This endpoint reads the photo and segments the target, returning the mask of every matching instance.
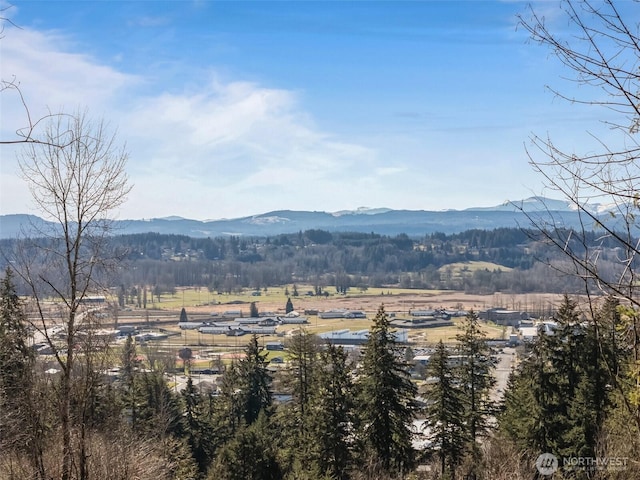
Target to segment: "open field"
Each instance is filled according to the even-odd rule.
[[[192,288],[178,289],[174,295],[163,295],[160,302],[148,302],[148,307],[164,311],[180,310],[183,306],[189,313],[221,313],[231,310],[240,310],[244,316],[249,316],[250,302],[255,302],[260,312],[284,313],[287,299],[285,288],[289,291],[295,310],[302,312],[306,310],[325,310],[341,308],[375,313],[380,304],[384,304],[387,312],[402,315],[414,309],[444,308],[481,310],[493,307],[529,311],[559,304],[562,295],[552,294],[508,294],[496,293],[488,295],[477,295],[454,291],[389,288],[370,288],[365,291],[352,289],[345,295],[335,294],[335,290],[329,286],[326,290],[330,292],[329,297],[306,295],[314,289],[308,285],[297,285],[299,297],[292,296],[293,286],[284,287],[272,287],[260,292],[260,296],[252,296],[251,291],[231,295],[212,293],[203,288],[198,290]]]
[[[469,261],[465,262],[461,262],[451,263],[439,268],[439,271],[443,271],[447,270],[451,271],[454,276],[460,276],[464,273],[474,272],[478,270],[485,270],[492,271],[497,270],[505,272],[514,270],[512,268],[503,266],[495,263],[483,261]]]
[[[477,311],[492,307],[499,307],[517,310],[527,310],[558,305],[561,297],[557,295],[543,294],[509,295],[497,293],[490,295],[470,295],[463,292],[385,288],[371,288],[365,291],[355,290],[344,295],[332,294],[327,297],[306,295],[314,289],[306,285],[298,285],[299,297],[291,297],[295,310],[310,321],[304,328],[311,333],[320,333],[339,329],[364,330],[370,327],[371,321],[380,305],[384,304],[386,312],[398,318],[408,318],[410,310],[440,308],[472,310]],[[274,287],[261,291],[259,296],[249,291],[242,294],[228,295],[219,295],[203,289],[180,289],[173,296],[165,295],[155,305],[156,310],[133,309],[129,312],[122,312],[119,324],[135,323],[162,328],[173,335],[163,341],[153,342],[164,348],[176,349],[187,345],[196,350],[228,351],[243,348],[249,336],[233,337],[200,333],[196,330],[180,330],[177,325],[180,310],[184,307],[190,320],[210,319],[212,313],[220,315],[229,311],[240,311],[243,317],[249,316],[250,303],[255,302],[260,312],[270,312],[277,315],[284,315],[287,297],[284,291],[293,292],[293,285],[285,287]],[[459,330],[456,326],[409,330],[409,339],[412,344],[420,346],[433,345],[442,339],[446,343],[453,343]],[[322,319],[315,315],[304,315],[305,310],[325,311],[332,309],[360,310],[366,312],[368,319]],[[299,329],[301,325],[283,325],[278,327],[278,335],[260,336],[260,343],[285,341],[288,335]],[[502,339],[509,331],[492,324],[482,325],[489,338]],[[458,318],[453,320],[458,325],[462,319]]]

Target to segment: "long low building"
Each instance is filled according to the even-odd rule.
[[[328,319],[345,318],[349,319],[358,318],[366,318],[365,312],[357,310],[334,309],[332,310],[322,311],[317,314],[320,319]]]
[[[450,326],[454,326],[454,321],[440,318],[422,317],[417,317],[410,319],[395,319],[390,322],[393,327],[416,329],[432,328]]]
[[[179,322],[178,325],[181,330],[196,330],[206,325],[206,323],[204,322]]]
[[[333,344],[342,345],[358,345],[366,343],[369,337],[369,330],[362,330],[353,332],[347,329],[331,331],[318,334],[319,337]],[[403,329],[394,331],[392,334],[395,337],[395,341],[399,343],[408,343],[408,331]]]
[[[487,320],[495,322],[497,325],[510,326],[518,326],[521,321],[525,320],[529,320],[530,317],[527,312],[516,311],[514,310],[509,310],[498,308],[492,308],[478,313],[478,317],[482,320]]]
[[[254,325],[224,324],[215,324],[201,327],[197,330],[203,334],[223,335],[232,336],[240,336],[246,334],[273,335],[277,334],[276,327],[267,327]]]
[[[230,329],[229,325],[225,327],[219,326],[203,326],[198,329],[199,332],[204,334],[225,335]]]
[[[285,324],[305,324],[309,323],[307,317],[288,317],[284,316],[286,317],[277,317],[279,322],[284,325]]]

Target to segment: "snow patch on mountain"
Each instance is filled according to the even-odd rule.
[[[354,210],[343,210],[330,213],[332,216],[337,217],[348,215],[374,215],[388,212],[393,210],[392,209],[381,207],[383,208],[371,208],[362,206]]]
[[[279,216],[254,216],[244,220],[244,222],[253,225],[271,225],[289,223],[291,220],[287,218]]]

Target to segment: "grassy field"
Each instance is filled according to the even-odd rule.
[[[315,290],[312,285],[297,285],[298,297],[293,297],[293,285],[278,287],[271,287],[266,290],[259,291],[259,296],[254,294],[253,290],[247,290],[241,293],[231,294],[221,294],[209,291],[205,288],[180,288],[173,294],[162,294],[159,302],[156,296],[147,301],[148,308],[173,310],[183,308],[197,308],[206,310],[208,306],[211,311],[234,310],[243,310],[243,313],[248,314],[249,304],[254,301],[258,305],[269,305],[284,309],[288,298],[291,298],[294,304],[317,303],[327,300],[338,299],[373,299],[386,296],[421,295],[437,295],[443,291],[437,290],[424,290],[393,288],[370,288],[363,290],[354,288],[348,291],[346,295],[338,295],[333,287],[328,287],[329,297],[308,295]]]
[[[513,270],[514,269],[490,262],[480,261],[471,261],[467,262],[461,262],[451,263],[439,268],[439,272],[450,271],[455,278],[467,274],[471,274],[475,271],[480,270],[485,270],[492,271],[497,270],[505,272]]]

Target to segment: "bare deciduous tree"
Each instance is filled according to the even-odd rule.
[[[111,224],[110,216],[123,202],[130,189],[125,169],[128,153],[116,144],[116,137],[103,122],[93,123],[84,111],[72,116],[52,116],[40,142],[28,143],[18,157],[21,171],[42,214],[55,225],[51,230],[32,232],[25,247],[13,261],[16,269],[30,290],[37,314],[34,326],[53,351],[61,372],[57,395],[62,439],[62,456],[61,479],[71,479],[76,454],[72,435],[74,427],[71,412],[72,380],[79,341],[78,332],[91,317],[90,306],[86,301],[89,296],[104,293],[99,279],[113,264],[114,258],[106,250]]]
[[[628,3],[612,1],[566,0],[560,4],[567,21],[560,32],[554,31],[533,8],[529,18],[521,17],[521,24],[530,34],[532,39],[550,50],[566,69],[570,79],[580,87],[570,93],[548,86],[557,97],[575,104],[601,109],[603,130],[599,135],[589,132],[596,145],[581,153],[565,149],[548,137],[532,136],[532,147],[527,151],[532,167],[545,178],[547,187],[572,203],[580,217],[581,228],[570,230],[560,227],[563,221],[551,212],[545,217],[529,217],[543,239],[558,247],[571,262],[565,263],[564,273],[582,277],[592,319],[597,323],[595,311],[596,296],[610,295],[631,306],[636,313],[640,307],[638,273],[640,246],[637,218],[640,213],[640,193],[637,188],[640,177],[640,146],[637,141],[640,130],[640,39],[638,18],[632,18],[638,12]],[[631,363],[640,364],[640,314],[628,315],[629,345],[632,352]],[[623,384],[640,394],[640,375],[629,368],[624,378],[616,371],[611,372],[622,392]],[[632,415],[640,438],[640,402],[627,400],[626,406]],[[606,206],[606,212],[596,209],[594,205]],[[621,398],[629,399],[628,391]],[[574,91],[583,97],[573,97]],[[629,17],[620,13],[625,9]]]

